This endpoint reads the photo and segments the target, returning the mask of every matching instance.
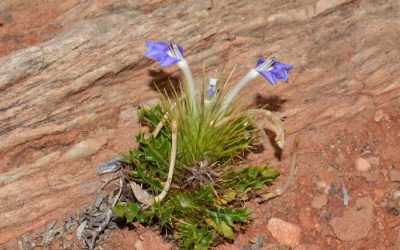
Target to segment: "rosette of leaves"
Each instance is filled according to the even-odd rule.
[[[151,132],[140,132],[136,138],[138,146],[123,156],[127,176],[149,194],[156,197],[161,191],[168,176],[172,134],[171,121],[176,121],[178,126],[176,159],[175,170],[172,181],[172,185],[165,199],[150,206],[146,206],[135,200],[125,203],[118,203],[113,209],[114,213],[120,217],[126,218],[127,223],[137,222],[147,225],[158,224],[162,230],[170,231],[182,249],[209,249],[216,238],[233,239],[235,234],[248,219],[251,211],[243,207],[242,197],[247,193],[264,187],[270,184],[278,175],[277,171],[266,166],[254,167],[250,166],[236,171],[232,166],[236,159],[240,158],[244,151],[250,149],[256,137],[258,130],[252,125],[254,115],[249,112],[234,112],[229,111],[219,112],[221,105],[221,94],[217,95],[211,102],[205,102],[204,94],[200,97],[194,110],[192,104],[188,102],[186,98],[175,95],[171,99],[165,98],[161,104],[149,109],[140,109],[139,116],[149,127]],[[164,124],[156,137],[151,133],[160,123]]]

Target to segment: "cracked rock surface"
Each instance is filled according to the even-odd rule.
[[[160,70],[159,66],[144,57],[145,41],[173,39],[184,48],[194,74],[201,78],[203,61],[208,72],[236,67],[231,82],[237,81],[262,56],[278,55],[281,61],[294,65],[289,82],[272,87],[259,78],[242,92],[243,105],[261,105],[285,118],[285,126],[289,147],[283,151],[281,162],[276,158],[272,146],[260,154],[248,156],[256,164],[267,163],[281,170],[283,182],[289,163],[290,146],[296,133],[301,133],[302,141],[298,156],[299,166],[298,180],[285,196],[256,208],[254,214],[258,219],[251,224],[247,233],[239,236],[233,244],[240,248],[247,244],[249,238],[262,235],[272,244],[277,244],[266,227],[269,218],[277,217],[301,227],[301,244],[315,244],[324,249],[329,245],[346,248],[377,245],[388,248],[397,243],[387,240],[399,237],[400,223],[392,209],[398,205],[391,194],[400,188],[386,176],[400,166],[399,146],[400,132],[400,2],[395,0],[376,1],[326,0],[291,1],[287,0],[221,0],[217,1],[207,0],[150,0],[146,1],[128,0],[56,0],[52,1],[30,0],[2,0],[0,6],[0,247],[15,247],[17,237],[41,229],[56,219],[64,220],[69,215],[76,215],[78,209],[92,202],[101,183],[96,171],[97,166],[134,146],[135,135],[139,128],[136,110],[141,103],[153,103],[158,94],[152,83],[162,87],[168,84],[168,77],[179,78],[177,67]],[[337,238],[331,226],[353,214],[343,212],[354,207],[355,197],[372,197],[375,208],[369,210],[376,220],[354,239],[354,246]],[[372,164],[372,171],[379,171],[377,182],[369,182],[360,176],[354,164],[356,158],[379,157],[379,166]],[[311,208],[313,197],[323,194],[328,196],[327,205],[319,209]],[[345,185],[350,195],[349,208],[344,208],[340,190]],[[379,109],[381,119],[377,119],[375,114]]]

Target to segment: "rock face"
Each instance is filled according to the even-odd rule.
[[[176,76],[177,68],[173,67],[160,71],[158,66],[143,56],[146,40],[167,40],[172,38],[184,48],[195,75],[201,77],[202,65],[206,61],[206,71],[239,65],[231,79],[235,81],[253,66],[260,55],[278,55],[282,61],[295,65],[288,84],[283,83],[274,87],[268,86],[260,79],[243,92],[247,104],[260,104],[287,117],[285,127],[288,135],[307,130],[320,128],[333,123],[352,124],[351,120],[362,111],[388,110],[398,110],[400,93],[400,44],[399,1],[326,1],[320,0],[294,1],[239,1],[227,0],[215,1],[191,0],[185,1],[169,0],[165,1],[107,0],[102,1],[54,0],[51,4],[36,0],[5,0],[0,3],[0,55],[0,120],[0,246],[32,230],[37,230],[51,221],[64,218],[93,199],[93,194],[100,184],[95,172],[95,166],[132,147],[138,126],[135,111],[140,103],[151,100],[157,95],[152,82],[164,86],[170,74]]]

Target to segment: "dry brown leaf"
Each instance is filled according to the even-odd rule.
[[[259,109],[252,109],[248,111],[250,112],[254,112],[255,113],[257,117],[255,126],[256,125],[262,132],[265,127],[275,133],[275,141],[280,148],[283,148],[285,143],[285,139],[283,125],[279,117],[270,111],[269,110]]]

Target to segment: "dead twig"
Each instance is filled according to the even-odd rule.
[[[104,180],[102,180],[103,183],[100,189],[101,190],[103,190],[107,185],[115,180],[120,179],[118,178],[122,178],[119,176],[113,176]]]
[[[154,139],[156,136],[157,138],[157,136],[165,124],[166,121],[169,115],[168,112],[166,112],[161,120],[157,125],[152,134]],[[175,108],[177,103],[174,103],[171,105],[173,109]],[[178,101],[180,101],[185,97],[183,96],[179,98],[178,97]]]
[[[161,130],[168,117],[168,113],[165,113],[163,117],[154,130],[152,134],[154,139],[155,138],[156,138],[158,134]]]
[[[299,145],[300,139],[299,135],[297,135],[294,140],[294,144],[292,154],[291,156],[292,160],[290,168],[290,170],[288,178],[286,182],[283,186],[276,189],[271,192],[271,191],[264,193],[258,194],[261,195],[261,196],[258,201],[260,203],[265,201],[276,197],[281,195],[285,192],[286,192],[293,180],[296,174],[297,170],[297,153]]]

